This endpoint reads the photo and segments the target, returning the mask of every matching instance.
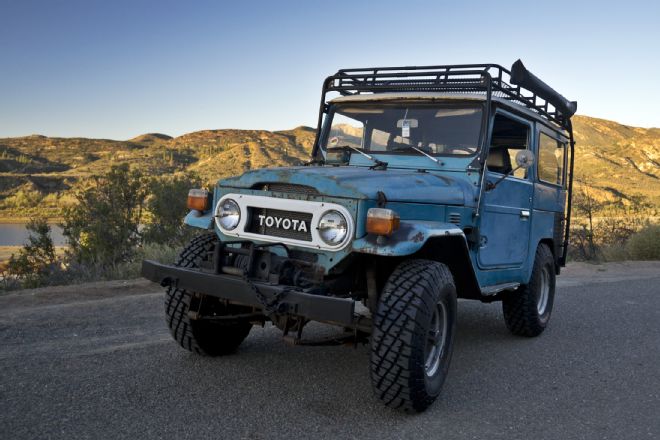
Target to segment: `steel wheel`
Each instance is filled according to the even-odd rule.
[[[440,363],[445,346],[448,333],[447,330],[447,311],[444,303],[439,303],[435,309],[432,318],[429,330],[425,351],[425,372],[428,377],[432,377],[436,373]]]
[[[547,307],[551,287],[550,284],[550,275],[548,272],[548,268],[545,266],[541,272],[541,283],[540,285],[537,303],[537,310],[539,315],[543,316]]]

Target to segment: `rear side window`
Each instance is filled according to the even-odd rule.
[[[565,156],[565,144],[560,141],[541,132],[539,141],[538,166],[538,175],[540,180],[553,184],[562,185],[563,183]]]

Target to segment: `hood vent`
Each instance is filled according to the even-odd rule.
[[[260,183],[254,186],[253,185],[253,189],[258,189],[266,191],[271,191],[289,193],[303,194],[312,195],[320,195],[317,189],[310,186],[294,184],[277,182],[273,182],[271,183]]]
[[[452,212],[448,214],[448,221],[451,223],[456,224],[460,224],[461,222],[461,215],[460,213]]]

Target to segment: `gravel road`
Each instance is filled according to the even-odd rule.
[[[0,439],[92,438],[171,439],[195,438],[304,439],[308,438],[523,439],[660,439],[660,263],[630,263],[602,266],[573,265],[561,279],[551,324],[541,338],[529,339],[511,336],[504,325],[499,304],[459,302],[459,328],[452,365],[442,396],[428,412],[413,417],[387,409],[372,397],[367,367],[369,347],[293,347],[284,342],[274,327],[255,328],[237,354],[223,358],[200,358],[179,348],[171,339],[164,323],[161,288],[144,281],[114,282],[45,289],[0,296]],[[311,325],[306,337],[328,333],[328,326]]]

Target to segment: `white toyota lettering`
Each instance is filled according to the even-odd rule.
[[[299,232],[308,232],[308,230],[306,222],[301,220],[284,218],[280,217],[272,216],[268,216],[262,214],[258,215],[259,221],[259,225],[262,226],[272,227],[274,226],[277,228],[288,230],[292,229]]]

